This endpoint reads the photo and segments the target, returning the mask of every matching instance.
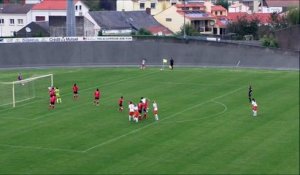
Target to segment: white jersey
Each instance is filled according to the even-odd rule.
[[[252,106],[257,106],[257,103],[254,101],[252,101]]]
[[[129,105],[128,109],[129,107],[129,112],[134,112],[134,107],[135,109],[134,104],[129,104]]]
[[[146,102],[146,98],[142,98],[141,100],[144,105]]]
[[[153,103],[153,110],[155,111],[159,110],[158,109],[157,103]]]
[[[142,60],[142,64],[144,65],[146,61],[144,60]]]

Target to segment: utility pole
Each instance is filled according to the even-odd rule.
[[[186,31],[185,20],[186,6],[185,7],[186,2],[185,1],[187,0],[183,0],[184,6],[184,11],[183,9],[184,14],[184,18],[183,31],[183,38],[186,39]]]

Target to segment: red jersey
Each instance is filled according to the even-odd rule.
[[[77,86],[73,86],[73,92],[77,92],[79,89]]]
[[[54,97],[53,95],[50,99],[51,104],[52,103],[55,103],[56,99],[55,95]]]
[[[50,96],[51,98],[51,96],[55,96],[55,90],[53,89],[52,88],[49,92]]]
[[[123,105],[123,98],[120,98],[118,103],[120,104],[118,105]]]
[[[138,110],[142,110],[143,106],[143,103],[141,102],[139,103],[138,104]]]
[[[94,94],[95,98],[100,98],[100,91],[95,91],[95,93]]]

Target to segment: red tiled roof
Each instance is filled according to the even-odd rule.
[[[172,35],[173,33],[167,28],[163,26],[152,26],[147,28],[145,28],[153,34],[157,34],[161,32],[163,35]]]
[[[216,6],[212,6],[211,9],[213,11],[226,11],[226,10],[223,6],[219,5],[214,5]]]
[[[216,21],[216,25],[222,28],[226,28],[228,21],[227,17],[220,17],[222,18],[217,18]]]
[[[42,1],[42,2],[35,5],[34,6],[32,9],[35,10],[66,10],[67,8],[67,0],[46,0]],[[76,3],[80,0],[74,0],[74,3]]]
[[[261,24],[266,24],[270,23],[270,17],[271,13],[257,13],[249,14],[245,12],[241,12],[237,13],[228,13],[228,16],[227,17],[229,21],[234,21],[234,22],[238,20],[239,18],[244,17],[248,20],[254,19],[258,19],[259,20]]]
[[[299,0],[266,0],[267,5],[270,7],[286,7],[295,6],[299,7]]]

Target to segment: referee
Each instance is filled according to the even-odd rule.
[[[250,84],[249,88],[248,93],[249,102],[251,103],[252,99],[253,90]]]

